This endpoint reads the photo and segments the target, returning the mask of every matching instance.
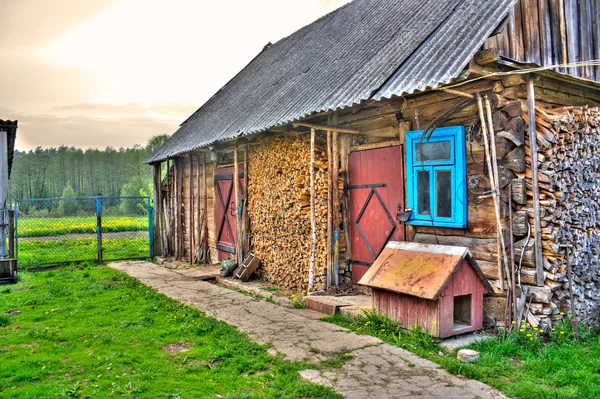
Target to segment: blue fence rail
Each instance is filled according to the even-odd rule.
[[[95,197],[27,199],[15,201],[14,205],[15,215],[16,245],[15,252],[21,266],[34,266],[53,265],[71,262],[120,260],[153,257],[153,232],[151,199],[146,196],[93,196]]]

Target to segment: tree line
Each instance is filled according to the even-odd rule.
[[[144,146],[136,145],[130,148],[114,148],[109,146],[104,149],[85,149],[63,146],[56,148],[38,148],[28,151],[15,151],[10,183],[9,196],[10,201],[23,199],[38,198],[105,196],[132,196],[152,194],[152,167],[142,163],[155,149],[167,139],[168,135],[159,135],[151,138]]]

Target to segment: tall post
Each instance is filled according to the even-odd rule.
[[[96,197],[96,207],[97,227],[96,225],[97,231],[97,258],[98,262],[102,262],[103,258],[102,253],[103,249],[102,248],[102,232],[101,201],[100,197]]]
[[[339,231],[340,221],[339,216],[340,212],[339,195],[339,133],[335,131],[333,132],[332,147],[332,160],[333,158],[332,167],[332,198],[333,218],[332,216],[334,234],[333,251],[333,284],[337,286],[339,283]]]
[[[7,199],[8,195],[8,148],[7,150],[8,143],[7,136],[8,134],[6,130],[0,129],[0,259],[6,259],[8,255],[6,244],[8,221]]]
[[[331,131],[327,131],[327,158],[328,162],[327,179],[328,197],[327,206],[328,204],[327,213],[327,251],[326,280],[326,284],[325,289],[332,285],[333,275],[332,277],[333,269],[333,239],[332,235],[333,223],[333,178],[332,174],[333,166],[331,145],[332,147],[332,135]]]
[[[162,214],[162,197],[161,164],[160,162],[153,165],[153,177],[154,175],[153,188],[154,192],[153,197],[154,206],[153,213],[153,233],[152,237],[153,243],[153,251],[151,252],[151,256],[162,254],[162,245],[161,222],[160,218]]]
[[[314,153],[315,149],[315,129],[311,127],[310,152],[310,204],[311,226],[311,247],[310,254],[309,273],[308,292],[312,291],[314,288],[315,278],[314,276],[315,272],[316,232],[315,199],[315,175],[314,171],[315,155]]]
[[[538,155],[537,136],[537,132],[535,116],[535,97],[534,82],[535,76],[532,74],[528,74],[528,129],[529,135],[531,156],[533,204],[534,216],[534,245],[536,273],[536,283],[539,287],[544,285],[544,272],[542,252],[541,227],[539,193],[538,168],[537,153]]]
[[[241,213],[243,212],[243,208],[240,203],[239,169],[238,147],[238,143],[236,139],[234,146],[234,174],[233,179],[235,199],[236,230],[235,247],[237,264],[241,265],[243,261],[242,230],[242,226]]]
[[[14,210],[9,210],[8,213],[8,233],[9,239],[8,237],[9,245],[8,254],[9,258],[14,258],[15,256],[15,217]]]

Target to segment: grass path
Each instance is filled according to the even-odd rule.
[[[298,371],[312,366],[282,360],[268,355],[266,346],[256,344],[232,327],[157,293],[121,272],[103,267],[85,267],[76,269],[69,267],[53,271],[20,274],[21,282],[16,285],[0,287],[0,398],[37,398],[60,397],[87,398],[122,397],[131,398],[296,398],[300,397],[333,398],[338,396],[327,388],[308,383],[300,378]],[[162,349],[169,344],[183,344],[189,346],[188,352],[168,353]]]

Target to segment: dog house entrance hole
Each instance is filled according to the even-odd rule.
[[[453,329],[456,330],[472,326],[471,312],[472,300],[472,295],[468,294],[454,297],[454,325]]]

